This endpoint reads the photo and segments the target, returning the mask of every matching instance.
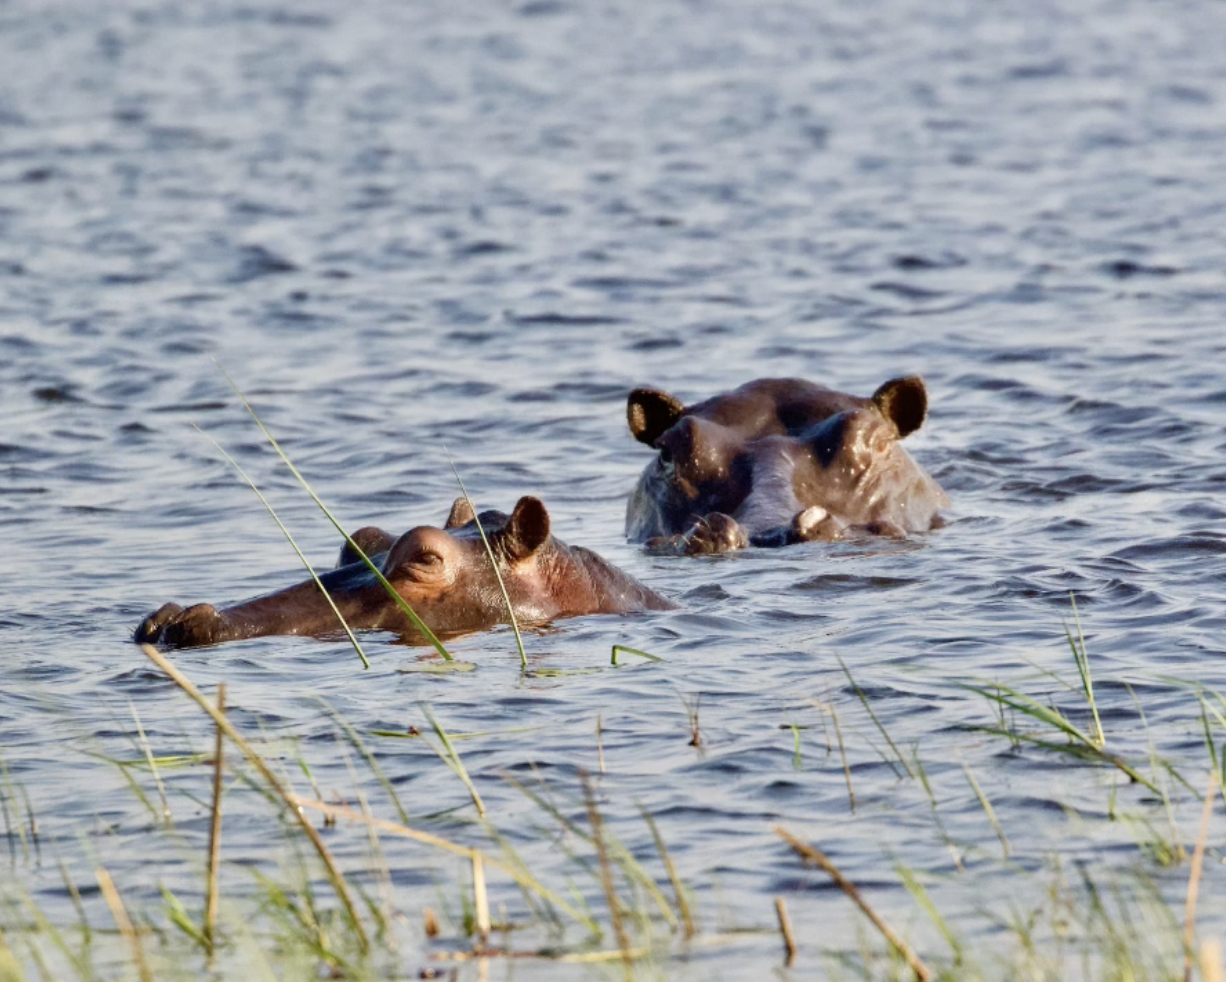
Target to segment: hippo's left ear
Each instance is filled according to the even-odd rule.
[[[455,500],[444,526],[445,529],[459,528],[473,521],[476,516],[468,497],[460,497]]]
[[[549,540],[550,532],[550,518],[542,502],[537,497],[525,496],[519,500],[506,524],[499,534],[502,548],[509,558],[515,561],[527,559]]]
[[[872,399],[884,416],[894,422],[901,439],[919,429],[925,420],[927,408],[927,399],[926,388],[922,379],[918,375],[890,380],[882,384],[873,395]]]
[[[637,388],[629,394],[627,402],[627,421],[632,434],[639,442],[654,447],[657,439],[680,419],[684,413],[684,405],[673,396],[660,390],[645,388]]]

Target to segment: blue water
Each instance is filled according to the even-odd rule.
[[[305,794],[299,754],[324,793],[397,815],[320,700],[362,734],[416,823],[467,843],[485,842],[464,788],[423,741],[374,737],[370,731],[424,727],[427,701],[457,742],[494,820],[543,879],[563,890],[568,876],[602,917],[601,889],[556,847],[549,817],[501,777],[543,781],[582,823],[578,769],[596,772],[599,718],[607,773],[593,777],[608,824],[668,887],[638,805],[653,813],[696,903],[704,938],[751,926],[722,945],[672,945],[667,978],[748,978],[780,963],[772,900],[786,896],[802,947],[792,979],[824,972],[824,953],[856,953],[860,917],[820,872],[804,871],[770,829],[777,822],[825,849],[931,960],[945,945],[900,882],[897,864],[916,870],[947,920],[983,950],[1010,951],[1009,933],[982,915],[1041,903],[1060,867],[1082,862],[1105,882],[1141,871],[1180,912],[1188,865],[1164,868],[1136,846],[1151,827],[1192,849],[1201,803],[1160,767],[1171,809],[1115,772],[965,729],[994,724],[990,705],[961,682],[1013,684],[1090,725],[1062,628],[1076,594],[1109,748],[1150,774],[1150,741],[1199,790],[1210,768],[1195,685],[1226,693],[1226,231],[1226,7],[1176,2],[917,4],[566,3],[96,4],[0,2],[0,644],[0,745],[7,834],[0,879],[65,926],[77,922],[58,863],[81,885],[93,925],[110,924],[92,873],[104,864],[137,916],[162,926],[161,883],[198,911],[210,778],[204,764],[165,771],[174,829],[166,832],[105,757],[140,759],[133,706],[156,754],[211,753],[211,725],[127,640],[137,621],[164,601],[235,601],[303,578],[275,523],[205,436],[218,440],[266,490],[313,562],[330,563],[339,541],[248,418],[212,360],[227,370],[346,526],[441,524],[456,493],[448,453],[480,506],[508,510],[526,492],[547,502],[558,537],[592,548],[681,604],[679,611],[633,618],[580,618],[525,637],[532,674],[523,675],[508,631],[470,636],[453,648],[478,671],[437,677],[397,671],[428,656],[371,635],[367,672],[344,642],[270,638],[175,656],[180,669],[207,691],[226,681],[235,722],[277,758]],[[904,543],[811,545],[711,559],[652,558],[622,540],[624,501],[648,455],[626,432],[624,396],[635,384],[664,387],[689,403],[758,376],[796,375],[866,396],[885,378],[915,372],[927,379],[932,414],[907,448],[951,494],[950,525]],[[402,946],[395,971],[413,974],[459,940],[428,942],[419,930],[421,906],[459,905],[464,866],[406,841],[384,840]],[[257,892],[246,866],[276,876],[288,856],[271,805],[237,789],[226,829],[224,890],[237,899]],[[1219,808],[1200,896],[1202,935],[1226,933]],[[938,807],[901,769],[838,663],[842,659],[905,758],[917,744]],[[372,867],[364,832],[338,826],[327,840],[355,879]],[[852,767],[854,814],[832,728],[819,703],[835,706]],[[992,802],[1011,849],[1008,861],[962,766]],[[606,669],[614,642],[666,660]],[[527,919],[514,884],[491,876],[492,899]],[[586,977],[583,966],[531,962],[529,976]],[[702,743],[692,747],[687,706],[697,700]],[[0,906],[10,942],[26,916]],[[155,803],[153,776],[134,768],[131,776]]]

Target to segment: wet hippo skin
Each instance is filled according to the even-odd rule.
[[[852,531],[893,536],[928,530],[940,523],[938,511],[949,503],[946,494],[898,442],[922,426],[927,412],[927,390],[918,376],[886,381],[869,399],[847,395],[801,379],[760,379],[688,407],[663,391],[641,387],[628,395],[627,418],[633,436],[658,452],[643,473],[627,504],[626,535],[633,541],[645,541],[653,551],[694,554],[729,551],[749,545],[774,546],[804,541],[838,539]]]
[[[480,516],[520,625],[538,625],[559,617],[596,613],[624,613],[672,608],[673,604],[588,550],[567,545],[551,537],[549,513],[537,498],[524,496],[510,515],[490,510]],[[457,634],[509,622],[506,606],[469,504],[458,498],[443,529],[427,526],[417,527],[397,538],[377,528],[362,528],[352,537],[424,622],[435,634]],[[202,604],[186,608],[168,603],[145,619],[135,631],[135,640],[175,647],[192,647],[268,635],[332,635],[343,629],[313,579],[224,609]],[[319,576],[350,628],[391,630],[412,643],[425,640],[347,542],[334,569]]]

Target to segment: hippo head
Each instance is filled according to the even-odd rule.
[[[627,536],[637,541],[683,525],[691,516],[734,511],[750,492],[750,470],[744,452],[747,437],[737,429],[687,412],[676,399],[658,390],[638,389],[629,395],[628,420],[634,438],[658,451],[655,459],[647,465],[627,509]]]
[[[395,539],[375,528],[362,529],[351,538],[434,633],[467,632],[509,621],[505,601],[471,507],[463,498],[454,505],[445,527],[420,526]],[[329,635],[342,629],[335,613],[312,579],[297,585],[221,609],[202,603],[185,609],[176,604],[166,604],[137,627],[135,640],[190,647],[273,634]],[[549,576],[567,548],[551,539],[549,515],[536,497],[524,496],[509,516],[493,510],[479,517],[517,616],[526,623],[542,622],[567,609],[570,598]],[[390,630],[412,639],[414,628],[351,545],[341,554],[341,566],[318,577],[350,628]],[[576,612],[603,609],[596,602]]]
[[[626,413],[634,438],[656,450],[656,458],[648,463],[627,506],[626,535],[636,541],[680,534],[719,515],[735,517],[750,537],[771,528],[788,527],[798,512],[819,505],[835,516],[839,525],[875,524],[878,511],[908,510],[907,497],[920,488],[917,518],[898,523],[909,529],[927,528],[932,510],[943,497],[897,442],[922,426],[927,413],[927,393],[922,379],[913,376],[884,382],[869,399],[848,395],[798,379],[760,379],[690,407],[656,389],[636,389],[630,394]]]
[[[406,532],[393,543],[383,562],[382,573],[400,594],[435,631],[461,631],[507,620],[505,601],[481,536],[483,530],[519,618],[528,622],[547,619],[552,613],[535,588],[543,578],[537,562],[551,552],[550,519],[543,503],[533,496],[523,496],[509,516],[499,511],[487,511],[476,517],[466,499],[457,499],[444,529],[424,525]]]

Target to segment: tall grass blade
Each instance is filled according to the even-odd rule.
[[[1010,845],[1007,837],[997,817],[994,809],[978,782],[969,766],[964,762],[960,762],[964,773],[1001,843],[1005,858],[1010,856]]]
[[[364,563],[398,606],[409,618],[415,627],[433,646],[444,659],[451,660],[451,656],[441,642],[385,577],[381,571],[352,539],[285,453],[234,382],[215,360],[219,369],[255,422],[283,461],[311,498]]]
[[[211,950],[210,942],[201,930],[193,922],[184,905],[170,889],[163,884],[160,889],[167,908],[167,915],[172,923],[194,942],[207,950]]]
[[[586,773],[580,774],[588,820],[597,855],[601,883],[605,894],[615,935],[621,955],[625,977],[629,980],[633,978],[633,956],[621,909],[621,903],[617,895],[603,833],[603,820],[599,812],[591,784]]]
[[[476,507],[468,493],[451,456],[444,446],[444,451],[462,493],[473,514],[475,523],[501,591],[515,637],[517,647],[521,660],[521,669],[527,669],[527,660],[521,634],[513,606],[499,567],[497,559],[483,527]]]
[[[16,832],[14,832],[14,823],[8,806],[9,798],[14,796],[15,786],[4,757],[0,755],[0,777],[2,781],[0,785],[0,809],[3,813],[6,827],[6,837],[9,844],[10,856],[15,857],[15,848],[14,841],[15,837],[20,840],[23,861],[28,861],[29,851],[24,826],[19,820],[16,824]],[[16,804],[14,797],[14,809]]]
[[[1223,960],[1223,948],[1221,943],[1215,939],[1204,941],[1201,948],[1199,960],[1201,972],[1204,978],[1204,982],[1226,982],[1226,967]]]
[[[471,858],[476,929],[482,946],[486,945],[491,929],[491,925],[483,859],[483,855],[480,851],[473,849]]]
[[[219,885],[221,834],[221,808],[223,791],[224,735],[222,727],[216,726],[214,753],[213,796],[211,815],[209,847],[207,867],[206,898],[203,923],[203,936],[210,954],[214,950],[216,917],[219,901]],[[225,683],[217,685],[216,707],[218,714],[225,714]]]
[[[684,889],[662,836],[653,817],[641,804],[639,810],[648,826],[655,844],[675,893],[676,903],[684,928],[684,933],[687,940],[693,937],[696,932],[694,921]]]
[[[603,739],[602,716],[598,712],[595,733],[598,755],[598,759],[599,771],[603,776],[606,772],[605,760],[603,746]]]
[[[1204,854],[1209,828],[1209,823],[1216,797],[1218,778],[1216,769],[1211,769],[1206,793],[1203,804],[1199,830],[1194,850],[1186,897],[1183,941],[1185,952],[1185,963],[1184,980],[1188,982],[1192,981],[1196,912],[1200,880],[1202,872]]]
[[[422,704],[422,709],[428,720],[446,751],[436,751],[453,772],[459,777],[468,790],[480,816],[485,817],[485,806],[460,757],[454,748],[445,730],[435,716],[429,705]]]
[[[311,576],[317,587],[328,603],[365,668],[369,668],[369,662],[360,643],[340,612],[330,594],[323,585],[320,578],[288,529],[282,521],[274,508],[259,488],[238,463],[219,443],[197,426],[197,431],[212,443],[215,447],[235,469],[259,499],[275,522]]]
[[[147,963],[143,946],[109,874],[104,867],[98,866],[95,872],[103,896],[121,934],[131,948],[141,982],[153,982],[154,977]]]
[[[1103,747],[1106,742],[1099,715],[1093,690],[1093,685],[1085,642],[1074,593],[1071,590],[1069,595],[1075,624],[1077,631],[1077,639],[1075,640],[1067,624],[1065,624],[1065,633],[1079,672],[1085,697],[1091,709],[1095,726],[1095,739],[1098,746]]]
[[[785,967],[791,967],[794,962],[798,950],[792,926],[785,899],[781,896],[776,896],[774,903],[781,934],[783,938],[785,947]]]
[[[137,730],[139,744],[154,778],[162,807],[162,821],[168,825],[172,822],[171,812],[164,786],[162,781],[140,718],[134,703],[129,698],[128,702]]]
[[[876,715],[869,702],[866,695],[855,681],[842,658],[838,657],[838,661],[852,687],[867,711],[875,725],[893,752],[909,778],[914,779],[914,775],[909,765]]]
[[[25,982],[26,977],[21,965],[8,946],[3,930],[0,928],[0,979],[4,982]]]
[[[938,909],[925,888],[912,870],[901,864],[895,867],[906,888],[948,944],[953,954],[955,963],[960,964],[963,958],[963,947],[945,919]]]

